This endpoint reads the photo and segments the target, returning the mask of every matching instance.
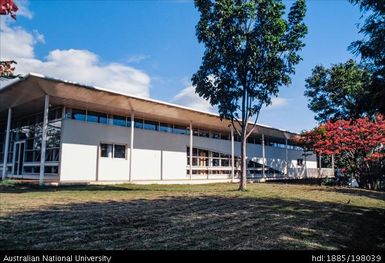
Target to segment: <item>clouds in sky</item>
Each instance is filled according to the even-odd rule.
[[[280,109],[288,105],[289,103],[289,99],[281,97],[274,97],[272,98],[272,102],[267,108],[266,106],[266,110],[271,110]]]
[[[213,111],[213,108],[208,101],[200,97],[195,92],[195,88],[191,85],[189,85],[178,93],[178,94],[174,96],[171,102],[182,105],[199,110],[208,112]]]
[[[127,57],[124,63],[119,63],[113,62],[105,63],[99,55],[89,50],[83,49],[55,49],[48,52],[44,58],[38,58],[35,53],[35,47],[39,44],[43,44],[47,41],[42,33],[36,30],[29,31],[19,26],[17,21],[14,21],[9,17],[2,16],[0,20],[0,31],[1,35],[0,44],[0,60],[7,60],[9,59],[17,61],[16,70],[16,74],[25,74],[31,72],[42,74],[47,76],[89,85],[93,85],[98,86],[125,94],[146,97],[150,97],[150,87],[151,79],[148,74],[132,66],[132,63],[136,65],[150,58],[148,55],[137,54],[133,54]],[[210,112],[215,112],[215,108],[210,105],[209,102],[197,95],[194,88],[188,80],[184,80],[184,88],[171,98],[171,102],[199,110]],[[288,99],[280,98],[272,98],[272,105],[264,109],[266,111],[272,111],[281,109],[288,105]],[[32,19],[33,15],[28,8],[28,1],[22,0],[18,1],[19,10],[16,16],[23,16]],[[8,83],[0,82],[1,87]],[[156,76],[152,77],[155,81]]]
[[[132,67],[119,63],[110,63],[104,64],[98,55],[88,50],[70,49],[61,50],[57,49],[50,51],[44,59],[40,59],[35,56],[34,48],[36,44],[45,42],[44,36],[37,31],[28,32],[7,17],[1,19],[0,24],[1,29],[0,54],[0,60],[16,60],[18,64],[16,65],[17,74],[25,74],[30,72],[34,72],[48,76],[89,85],[94,85],[122,93],[145,97],[150,97],[150,77],[145,73]],[[25,4],[21,4],[21,12],[17,14],[32,18],[31,12],[27,9]]]

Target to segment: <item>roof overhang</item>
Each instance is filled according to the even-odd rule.
[[[229,120],[221,120],[217,114],[195,110],[190,108],[146,98],[138,97],[106,90],[98,87],[88,86],[52,78],[45,77],[40,75],[31,73],[20,80],[7,86],[0,90],[0,112],[4,112],[9,108],[17,108],[16,112],[21,115],[29,111],[43,106],[44,96],[50,95],[50,104],[83,109],[105,112],[111,114],[130,116],[131,112],[134,112],[136,118],[145,118],[162,122],[171,122],[177,124],[188,126],[192,122],[194,127],[198,127],[220,131],[224,130],[228,131],[231,123]],[[289,132],[258,124],[254,132],[283,139],[292,137],[295,133]]]

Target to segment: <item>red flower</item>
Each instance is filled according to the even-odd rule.
[[[15,4],[13,0],[0,0],[0,15],[8,15],[8,14],[14,19],[16,19],[16,15],[14,14],[18,9],[17,5]]]

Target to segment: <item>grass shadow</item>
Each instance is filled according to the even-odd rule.
[[[35,183],[17,183],[12,185],[0,185],[0,193],[17,193],[40,192],[50,192],[73,191],[151,191],[151,189],[147,189],[146,187],[142,187],[137,185],[124,184],[120,185],[91,185],[87,184],[71,185],[49,186],[40,186]]]
[[[348,195],[357,196],[366,197],[379,200],[385,201],[385,192],[381,192],[372,190],[368,190],[357,188],[336,187],[335,187],[328,187],[320,189],[320,191],[333,192],[335,192],[340,193]]]
[[[288,200],[276,198],[259,198],[204,196],[197,197],[172,197],[148,200],[90,202],[50,206],[43,209],[13,213],[0,217],[0,248],[5,249],[152,249],[200,249],[207,250],[218,249],[222,250],[241,249],[385,249],[385,211],[381,209],[356,207],[342,204],[304,200]]]

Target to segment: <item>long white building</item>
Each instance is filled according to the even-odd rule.
[[[36,74],[29,74],[24,78],[0,90],[0,173],[3,177],[41,180],[39,182],[56,181],[61,183],[72,182],[103,182],[182,183],[227,181],[238,180],[240,171],[240,139],[232,129],[229,121],[220,119],[218,115],[172,104],[118,93],[96,87],[92,87],[46,77]],[[304,156],[302,149],[293,144],[291,138],[296,134],[265,126],[259,124],[247,142],[248,178],[297,178],[319,176],[315,155]]]

